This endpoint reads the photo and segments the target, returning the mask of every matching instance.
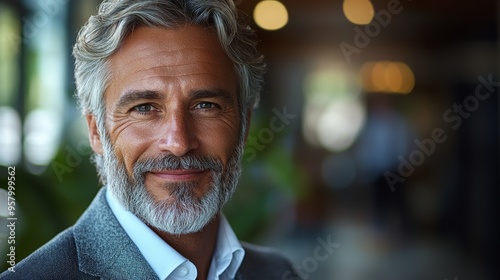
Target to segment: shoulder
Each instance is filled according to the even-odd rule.
[[[0,275],[1,279],[63,279],[75,278],[76,274],[79,273],[76,249],[72,228],[69,228],[55,237],[26,258],[19,262],[14,268],[15,272],[7,271]]]
[[[267,247],[241,242],[242,245],[245,250],[245,256],[240,268],[240,272],[244,279],[295,279],[299,280],[291,263],[288,259],[277,250],[273,248]]]
[[[283,264],[287,264],[288,260],[277,250],[273,248],[256,245],[244,242],[240,242],[245,250],[245,260],[255,262],[260,262],[274,264],[279,263]]]
[[[17,264],[14,268],[15,272],[7,271],[0,275],[0,279],[87,279],[85,274],[80,271],[80,260],[79,255],[80,249],[77,243],[78,238],[76,236],[83,230],[87,231],[83,234],[91,235],[92,231],[90,226],[96,223],[95,215],[91,215],[102,204],[102,199],[103,195],[98,195],[91,205],[80,218],[75,225],[67,229],[56,236],[54,238]],[[85,218],[91,216],[91,218]]]

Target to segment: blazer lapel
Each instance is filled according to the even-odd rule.
[[[77,251],[80,270],[88,274],[106,279],[122,279],[125,277],[129,279],[158,279],[158,277],[144,258],[137,247],[128,236],[115,217],[107,203],[105,195],[106,188],[102,188],[99,192],[94,200],[76,224],[73,229]]]
[[[235,280],[247,280],[247,279],[240,271],[237,271],[236,275],[235,273]]]

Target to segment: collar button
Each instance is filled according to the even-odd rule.
[[[182,276],[187,276],[189,273],[189,269],[183,266],[182,265],[179,269],[179,274]]]

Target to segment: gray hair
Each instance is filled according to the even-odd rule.
[[[238,20],[236,8],[232,0],[122,0],[105,0],[100,6],[97,15],[91,17],[79,33],[73,51],[75,63],[76,98],[83,114],[91,114],[95,116],[101,138],[106,137],[104,118],[105,114],[104,93],[110,79],[110,73],[108,65],[108,58],[118,50],[124,40],[135,28],[140,26],[174,28],[189,24],[212,28],[216,30],[222,47],[234,66],[237,79],[239,108],[243,127],[246,127],[246,111],[251,109],[258,104],[265,67],[262,55],[257,51],[252,29]],[[94,159],[101,179],[105,183],[102,172],[100,155],[96,155]]]

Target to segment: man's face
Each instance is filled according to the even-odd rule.
[[[91,140],[94,150],[104,154],[107,171],[108,183],[121,202],[133,212],[150,210],[137,210],[139,197],[143,200],[149,200],[154,211],[185,210],[196,217],[196,209],[207,207],[201,204],[189,210],[189,205],[199,203],[206,198],[213,204],[223,204],[229,198],[221,198],[224,189],[234,188],[237,181],[242,144],[241,119],[238,104],[236,79],[232,64],[225,54],[213,30],[192,26],[174,29],[143,27],[137,28],[125,40],[122,46],[109,60],[111,78],[104,96],[106,112],[105,124],[110,147],[102,147],[105,137]],[[148,222],[146,214],[134,213]],[[88,118],[92,131],[93,120]],[[217,212],[224,205],[217,205]],[[215,209],[206,215],[213,215]],[[172,214],[171,218],[181,214]]]

